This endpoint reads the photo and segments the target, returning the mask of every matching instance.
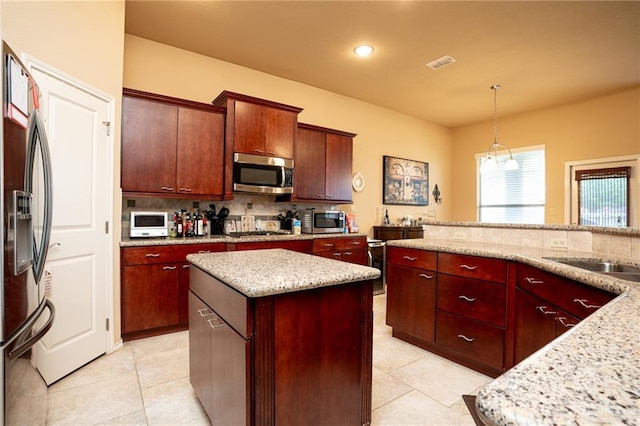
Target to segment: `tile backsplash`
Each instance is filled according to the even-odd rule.
[[[221,201],[165,198],[143,197],[136,198],[128,197],[122,197],[122,213],[121,217],[122,225],[122,238],[128,238],[130,230],[130,217],[131,211],[154,211],[167,212],[171,215],[176,211],[184,209],[191,211],[195,208],[199,208],[203,210],[212,210],[211,205],[215,205],[217,213],[223,207],[229,208],[229,219],[239,220],[241,216],[247,214],[263,220],[276,220],[279,213],[285,213],[289,210],[301,211],[310,208],[332,210],[343,210],[340,205],[311,204],[276,202],[274,196],[243,194],[236,194],[233,200]]]

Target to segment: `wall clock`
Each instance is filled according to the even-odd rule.
[[[365,185],[365,183],[364,178],[360,172],[354,174],[352,181],[352,186],[354,191],[356,192],[360,192],[364,189]]]

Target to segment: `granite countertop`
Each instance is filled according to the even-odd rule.
[[[380,276],[380,271],[374,268],[282,249],[237,251],[188,255],[187,260],[194,265],[248,297],[252,298],[299,291],[309,289],[336,285],[365,280],[375,279]]]
[[[123,238],[120,242],[120,247],[133,247],[146,246],[169,245],[197,244],[218,243],[233,243],[278,241],[309,240],[321,238],[363,237],[368,235],[361,233],[350,233],[346,234],[340,233],[334,234],[299,234],[248,236],[240,237],[234,237],[226,235],[214,235],[205,237],[179,238],[162,237],[156,238]]]
[[[625,424],[640,424],[640,329],[637,322],[640,317],[640,283],[622,280],[561,264],[544,258],[551,257],[605,259],[640,267],[636,260],[622,259],[591,252],[577,252],[493,244],[416,239],[391,241],[386,245],[497,258],[521,262],[574,280],[619,294],[618,297],[581,322],[575,327],[502,375],[480,390],[475,403],[482,419],[489,424],[498,425]]]

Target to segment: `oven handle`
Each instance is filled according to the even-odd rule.
[[[49,331],[53,323],[55,316],[55,308],[52,302],[47,298],[42,310],[47,307],[50,312],[49,318],[42,328],[33,335],[23,343],[9,352],[8,355],[9,360],[13,360],[21,356],[26,352]],[[34,321],[30,324],[32,325],[40,318],[40,314],[34,317]]]

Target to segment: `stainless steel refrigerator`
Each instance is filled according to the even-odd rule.
[[[50,235],[52,207],[50,155],[43,123],[38,111],[38,87],[16,55],[3,40],[2,45],[3,116],[0,161],[0,203],[3,214],[0,224],[0,231],[3,235],[2,270],[3,285],[0,289],[0,334],[2,386],[0,390],[0,406],[4,408],[0,423],[6,425],[29,425],[46,424],[47,392],[45,383],[32,365],[30,348],[45,335],[53,323],[55,312],[53,304],[46,298],[44,270]]]

